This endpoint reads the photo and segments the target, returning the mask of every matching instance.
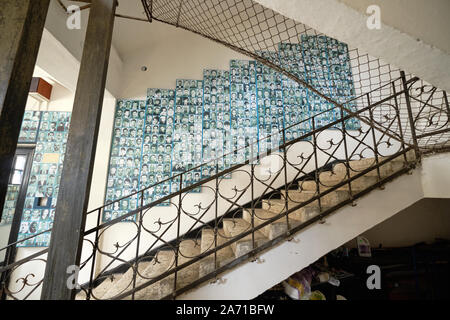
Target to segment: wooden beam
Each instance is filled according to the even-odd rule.
[[[0,6],[0,121],[0,217],[4,202],[10,173],[19,135],[34,68],[37,57],[50,0],[37,1],[33,0],[3,0]]]
[[[74,298],[75,291],[67,287],[66,283],[69,276],[67,272],[67,267],[79,265],[82,245],[82,236],[84,230],[94,161],[109,60],[117,0],[94,0],[91,6],[79,76],[75,96],[64,164],[55,215],[41,298],[47,300],[66,300]]]

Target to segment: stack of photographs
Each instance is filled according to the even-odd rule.
[[[18,239],[23,239],[52,228],[55,208],[59,190],[59,185],[61,177],[70,122],[71,113],[67,112],[42,112],[38,138],[34,155],[24,208]],[[37,247],[48,246],[50,233],[45,233],[22,242],[20,245],[25,247],[30,246]]]
[[[257,89],[258,121],[259,151],[259,153],[265,153],[269,150],[276,151],[281,143],[282,145],[282,136],[280,132],[284,127],[283,119],[284,115],[282,84],[282,75],[274,70],[261,63],[258,62],[256,67],[257,73]],[[264,57],[274,60],[274,55],[270,53],[259,53]]]
[[[113,132],[109,170],[107,179],[106,198],[106,204],[111,203],[103,212],[103,221],[109,221],[119,217],[137,208],[138,195],[135,195],[114,203],[114,201],[133,194],[139,190],[139,185],[142,147],[143,141],[145,114],[145,101],[133,100],[119,100],[117,103]],[[130,221],[134,220],[135,216],[131,216],[124,219]]]
[[[176,82],[176,107],[174,125],[172,169],[173,175],[179,174],[201,165],[202,161],[202,124],[203,102],[203,81],[199,80],[186,80],[178,79]],[[201,169],[200,168],[187,172],[182,178],[183,184],[183,188],[201,180]],[[180,188],[179,177],[172,180],[172,190],[177,192]],[[202,188],[196,188],[190,192],[200,192]]]
[[[14,217],[16,207],[20,189],[20,185],[14,185],[10,184],[7,188],[7,192],[0,222],[0,226],[5,225],[9,225],[11,224]]]
[[[141,172],[140,189],[149,188],[144,193],[143,205],[144,205],[160,199],[170,194],[171,190],[171,183],[170,179],[171,173],[174,124],[175,102],[175,91],[167,89],[148,89],[147,96],[147,108],[142,157]],[[166,206],[170,204],[169,202],[163,202],[158,206]]]
[[[255,157],[258,153],[258,147],[257,143],[258,135],[258,130],[257,101],[256,97],[257,93],[256,84],[256,61],[235,60],[231,60],[230,77],[230,92],[231,132],[232,137],[231,146],[233,152],[231,160],[232,164],[238,164]]]
[[[202,168],[202,178],[208,177],[216,173],[216,164],[217,164],[219,172],[231,166],[229,157],[224,155],[227,150],[231,150],[230,121],[230,94],[229,71],[205,69],[204,72],[204,93],[203,116],[203,163],[209,163]]]
[[[36,143],[41,114],[41,112],[37,111],[25,111],[21,129],[19,137],[18,143]]]

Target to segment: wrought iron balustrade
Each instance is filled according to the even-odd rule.
[[[81,268],[90,268],[89,278],[82,290],[87,299],[101,299],[92,291],[97,284],[118,270],[114,267],[130,268],[134,271],[126,288],[107,299],[141,299],[145,291],[153,285],[169,281],[173,288],[162,298],[173,298],[203,282],[215,278],[222,272],[252,257],[315,222],[323,222],[326,217],[340,207],[351,204],[358,198],[398,176],[414,168],[422,153],[448,144],[449,116],[446,92],[435,89],[427,89],[417,77],[407,80],[403,72],[400,78],[369,93],[358,97],[345,103],[351,104],[358,100],[358,111],[349,113],[335,106],[340,115],[338,120],[320,126],[315,120],[318,114],[306,120],[312,122],[312,130],[296,139],[286,142],[285,131],[292,127],[285,128],[277,134],[282,138],[279,146],[220,172],[217,165],[216,174],[184,188],[182,179],[190,170],[169,178],[179,183],[178,191],[151,203],[145,204],[123,216],[105,223],[100,223],[103,207],[88,213],[96,216],[98,223],[85,231],[85,252],[89,252],[81,264]],[[251,237],[251,251],[220,266],[218,256],[221,251],[247,237]],[[224,222],[240,218],[245,210],[251,215],[251,222],[248,229],[236,236],[230,236],[222,232]],[[174,260],[155,276],[145,275],[139,266],[148,260],[157,265],[159,252],[172,252]],[[270,241],[259,243],[257,233],[263,228],[281,219],[286,220],[287,230]],[[274,198],[285,204],[280,213],[256,225],[254,219],[265,220],[256,213],[264,202]],[[208,259],[213,259],[214,269],[188,284],[179,278]],[[312,182],[317,186],[313,197],[303,201],[295,201],[288,196],[290,190]],[[213,240],[208,249],[195,254],[183,252],[183,243],[191,242],[194,247],[200,247],[201,235],[205,229],[212,232]],[[329,207],[321,204],[322,198],[343,187],[348,187],[349,197],[335,206]],[[316,202],[319,209],[318,214],[298,225],[292,218],[293,213]],[[375,169],[377,182],[363,190],[355,190],[353,182]],[[338,181],[329,186],[322,180],[323,176],[336,161],[345,164],[345,172],[332,173]],[[386,165],[400,157],[404,160],[404,167],[388,176],[383,173]],[[347,130],[346,123],[355,117],[364,120],[359,131]],[[370,159],[371,163],[366,169],[352,168],[352,160]],[[132,229],[123,240],[115,236],[120,233],[119,228]],[[125,227],[119,223],[134,215],[137,219]],[[143,199],[146,188],[131,196]],[[375,102],[373,98],[381,93],[387,97]],[[170,207],[156,207],[161,202],[170,202]],[[190,193],[200,186],[202,190],[201,195]],[[437,141],[437,145],[426,145],[430,141]],[[232,173],[233,180],[223,179]],[[208,162],[191,170],[201,169]],[[260,144],[270,136],[255,142]],[[115,201],[126,201],[128,196]],[[251,144],[245,148],[255,149]]]
[[[270,247],[315,222],[321,222],[337,208],[350,204],[356,199],[393,178],[412,169],[423,153],[447,150],[449,146],[449,108],[447,93],[429,85],[417,78],[408,78],[402,73],[399,78],[343,104],[358,104],[358,111],[347,112],[337,106],[332,109],[341,114],[338,120],[323,125],[315,121],[319,114],[303,121],[311,121],[312,130],[294,140],[286,141],[285,131],[302,123],[285,128],[276,134],[281,140],[278,148],[270,148],[265,154],[256,154],[245,162],[236,164],[188,187],[183,187],[183,178],[189,171],[170,178],[179,183],[179,190],[152,203],[144,204],[144,192],[157,186],[157,184],[116,201],[125,201],[132,197],[140,197],[141,203],[140,207],[117,219],[102,224],[100,218],[107,205],[87,213],[88,220],[95,219],[95,225],[86,229],[81,267],[82,291],[87,299],[99,299],[92,290],[102,281],[118,270],[131,268],[135,271],[127,289],[110,298],[140,298],[140,292],[158,282],[173,281],[173,290],[164,297],[172,298],[205,281],[214,278],[224,271]],[[21,299],[35,298],[43,281],[43,267],[48,249],[44,249],[0,267],[2,298]],[[257,212],[264,202],[271,199],[281,200],[285,205],[281,213],[257,225],[253,223],[249,229],[234,238],[219,232],[225,219],[238,219],[244,210],[251,213],[252,223],[258,217]],[[252,251],[223,265],[217,265],[217,257],[223,249],[247,236],[252,238]],[[158,265],[158,253],[162,251],[172,251],[175,259],[163,272],[154,277],[145,277],[137,267],[143,262],[150,261]],[[214,240],[209,249],[198,254],[188,256],[178,249],[180,245],[185,240],[198,244],[203,229],[211,230]],[[214,269],[188,284],[178,284],[177,275],[207,259],[213,259]],[[257,231],[280,219],[284,219],[288,227],[286,232],[271,240],[261,244],[255,236]],[[294,201],[286,196],[291,188],[312,182],[317,185],[316,194],[306,201]],[[348,186],[350,197],[336,206],[331,207],[321,206],[321,199],[343,186]],[[339,182],[328,186],[320,180],[334,162],[344,163],[346,174],[339,177]],[[319,205],[319,213],[298,226],[291,217],[298,210],[315,202]],[[353,190],[353,182],[372,170],[377,170],[377,182],[365,190]],[[406,167],[389,177],[382,176],[382,168],[400,155],[405,158]],[[351,166],[352,160],[373,159],[373,163],[366,169],[359,171]],[[355,117],[363,121],[359,131],[347,130],[345,123]],[[22,239],[0,250],[6,251],[27,239]],[[191,194],[191,190],[201,187],[203,192],[199,194]],[[156,207],[160,203],[170,201],[170,207]],[[253,144],[232,152],[241,152],[248,148],[255,149]],[[260,144],[273,137],[269,136],[253,143]],[[407,156],[409,151],[415,151],[414,160]],[[121,223],[130,217],[136,217],[135,221]],[[212,165],[208,162],[190,170]],[[117,228],[134,229],[117,233]],[[223,178],[231,174],[235,179],[228,180]]]

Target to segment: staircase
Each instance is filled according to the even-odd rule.
[[[92,289],[91,299],[118,299],[153,300],[173,297],[175,279],[176,275],[176,289],[182,292],[195,288],[196,282],[202,278],[211,278],[210,275],[219,276],[215,271],[228,266],[237,267],[250,261],[249,253],[256,248],[261,248],[280,237],[293,237],[297,228],[301,229],[314,221],[323,222],[325,212],[332,213],[344,205],[351,205],[354,199],[377,188],[381,188],[387,182],[411,170],[416,165],[416,158],[413,150],[392,158],[380,157],[349,161],[348,166],[343,163],[336,163],[328,170],[319,170],[318,178],[320,183],[306,178],[298,182],[296,188],[281,191],[279,199],[273,196],[266,197],[262,199],[260,208],[245,208],[238,214],[230,218],[222,218],[216,232],[213,228],[204,227],[198,238],[184,239],[179,244],[178,250],[160,249],[150,261],[139,261],[122,274],[112,274]],[[176,265],[182,265],[215,248],[219,248],[216,253],[207,255],[174,273],[158,278],[174,269]],[[125,292],[142,285],[146,286],[130,295],[122,296]],[[86,292],[81,290],[76,299],[86,299]],[[240,237],[237,241],[227,245],[228,240]],[[241,236],[252,230],[252,226],[259,229],[247,235]],[[149,286],[144,285],[150,280],[157,280]],[[348,176],[354,179],[342,185]],[[382,164],[377,168],[373,167],[377,162]],[[299,209],[294,209],[301,204]]]
[[[171,177],[171,183],[179,183],[180,189],[148,204],[141,202],[138,208],[108,222],[101,222],[102,214],[111,203],[86,213],[88,223],[82,233],[83,243],[78,248],[81,254],[79,283],[83,283],[75,298],[80,300],[212,299],[247,299],[255,297],[318,259],[327,253],[425,197],[450,197],[442,188],[448,180],[448,161],[443,165],[442,159],[436,163],[438,170],[429,175],[423,168],[427,153],[442,153],[449,149],[449,107],[446,93],[435,88],[427,92],[416,77],[406,81],[404,74],[400,78],[374,91],[373,96],[389,96],[371,104],[363,103],[356,112],[347,113],[335,106],[336,118],[325,123],[319,121],[321,113],[304,120],[312,124],[312,128],[297,138],[286,141],[284,128],[275,134],[283,138],[278,147],[220,171],[216,160]],[[47,248],[1,268],[3,281],[1,287],[8,299],[26,299],[38,289],[42,281],[30,284],[27,279],[36,273],[15,272],[29,263],[46,262]],[[184,176],[211,165],[216,172],[194,184],[182,187]],[[113,202],[144,199],[149,187]],[[347,124],[357,119],[363,123],[358,130],[348,129]],[[253,143],[245,148],[255,149]]]

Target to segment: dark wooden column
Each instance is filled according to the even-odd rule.
[[[85,224],[85,214],[87,209],[94,161],[108,67],[117,0],[92,0],[89,17],[83,54],[74,102],[65,158],[50,245],[41,299],[50,300],[66,300],[74,298],[74,291],[67,288],[66,283],[69,276],[66,269],[70,266],[79,264],[80,260],[82,241],[82,234]]]
[[[0,0],[0,7],[0,218],[7,190],[7,185],[16,148],[31,81],[49,5],[49,0],[36,1],[32,0]]]

